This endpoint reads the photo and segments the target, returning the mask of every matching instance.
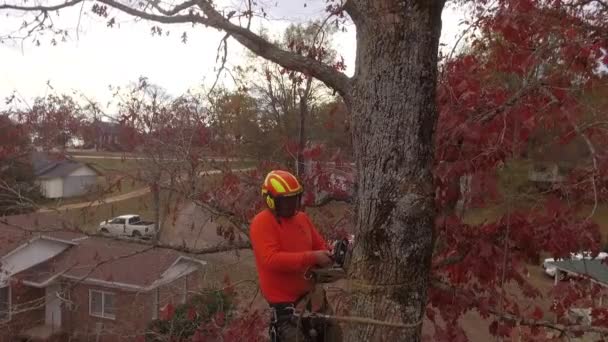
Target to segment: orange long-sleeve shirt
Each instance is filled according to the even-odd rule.
[[[299,212],[291,218],[283,218],[277,219],[270,210],[264,210],[253,218],[250,228],[250,237],[254,251],[259,278],[260,287],[265,298],[270,303],[277,303],[294,302],[312,288],[312,283],[304,278],[305,271],[316,263],[312,251],[327,249],[327,245],[305,213]]]

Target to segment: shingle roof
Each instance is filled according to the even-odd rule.
[[[598,282],[603,284],[608,285],[608,266],[601,260],[584,260],[572,260],[554,261],[552,264],[556,266],[559,269],[581,275],[586,275],[590,277]]]
[[[56,165],[36,175],[40,178],[48,178],[65,177],[67,176],[77,169],[85,165],[81,163],[68,161],[65,161],[54,164]]]
[[[48,154],[44,152],[40,151],[34,151],[31,156],[32,162],[33,167],[36,174],[43,172],[51,168],[56,164],[61,161],[66,160],[66,158],[52,157]]]
[[[66,270],[66,275],[80,278],[86,277],[105,281],[128,284],[145,287],[150,285],[180,257],[179,253],[173,250],[156,248],[147,245],[98,237],[90,237],[59,256],[54,263],[55,267]]]
[[[40,213],[33,214],[28,214],[0,217],[0,257],[5,255],[20,245],[33,238],[40,236],[47,236],[52,238],[70,241],[76,240],[86,236],[74,230],[70,230],[70,223],[55,215]]]
[[[100,237],[90,237],[79,241],[77,245],[71,247],[56,257],[20,273],[16,276],[21,280],[41,284],[58,275],[76,280],[94,280],[114,283],[120,286],[145,288],[162,278],[163,273],[169,269],[182,255],[172,249],[154,248],[148,245],[116,240]]]
[[[69,158],[61,157],[54,158],[43,152],[37,151],[32,153],[32,163],[35,175],[40,178],[46,178],[65,177],[80,167],[86,166],[92,169],[96,172],[98,172],[96,169],[85,163],[81,163]]]

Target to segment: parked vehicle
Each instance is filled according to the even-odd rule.
[[[156,231],[154,222],[146,221],[142,221],[139,215],[122,215],[109,220],[104,221],[100,223],[98,231],[103,234],[107,234],[117,236],[128,236],[140,238],[148,238],[155,235]]]
[[[569,260],[603,260],[608,258],[608,253],[604,252],[600,252],[594,259],[590,251],[584,251],[577,253],[570,253]],[[542,266],[544,270],[545,274],[554,277],[558,271],[552,263],[555,261],[561,261],[565,259],[561,258],[557,259],[551,258],[546,258],[543,263]],[[558,278],[560,280],[566,279],[569,275],[563,271],[559,271]]]

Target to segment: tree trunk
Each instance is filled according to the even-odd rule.
[[[307,104],[303,97],[300,101],[300,120],[299,124],[298,145],[298,149],[296,159],[296,172],[298,177],[302,180],[304,173],[304,160],[303,151],[305,147],[306,139],[305,132],[305,128],[307,109]]]
[[[312,78],[309,78],[306,83],[306,87],[303,93],[300,97],[299,110],[299,115],[300,119],[299,126],[298,143],[298,147],[296,159],[296,171],[297,175],[301,180],[304,176],[304,168],[305,164],[304,160],[303,151],[305,147],[306,141],[306,131],[305,127],[306,123],[306,118],[308,114],[308,108],[309,102],[312,83]]]
[[[349,277],[352,281],[352,315],[416,325],[407,329],[393,329],[371,325],[351,325],[346,331],[346,341],[417,341],[421,339],[422,321],[425,310],[434,239],[434,188],[432,175],[433,151],[433,138],[437,115],[435,99],[436,87],[438,43],[440,37],[443,0],[356,0],[348,2],[347,9],[357,27],[357,58],[352,90],[345,97],[353,116],[353,140],[357,169],[357,193],[356,244],[349,266]]]
[[[156,234],[154,235],[152,243],[156,243],[158,241],[161,230],[161,210],[160,187],[160,179],[153,190],[154,212],[154,218]]]

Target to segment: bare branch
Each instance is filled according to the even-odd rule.
[[[216,78],[208,93],[210,96],[215,88],[217,84],[221,74],[224,69],[226,64],[228,51],[227,44],[227,39],[231,36],[228,32],[221,40],[217,50],[216,63],[220,56],[220,51],[223,46],[223,55],[221,58],[221,63],[220,67],[217,72]]]
[[[221,15],[208,1],[200,0],[199,5],[208,18],[207,25],[224,30],[229,33],[238,41],[257,55],[281,65],[286,68],[296,70],[303,73],[311,75],[337,91],[342,95],[346,95],[350,91],[351,83],[349,77],[327,65],[318,61],[290,52],[283,50],[267,41],[263,38],[247,29],[232,23]]]
[[[163,9],[159,4],[159,0],[154,0],[149,2],[152,6],[152,7],[159,11],[162,14],[166,16],[173,16],[184,10],[189,8],[195,6],[198,1],[196,0],[190,0],[178,5],[173,8],[169,10]]]
[[[250,242],[237,242],[231,243],[219,244],[215,246],[201,248],[197,249],[191,248],[184,246],[177,246],[165,244],[158,244],[157,247],[165,248],[190,254],[198,255],[219,253],[223,252],[240,250],[245,249],[252,249]]]
[[[448,257],[435,264],[431,267],[435,270],[449,266],[456,264],[464,260],[464,259],[468,253],[463,253],[465,254],[460,254]]]
[[[82,0],[72,0],[59,5],[49,6],[20,6],[5,4],[0,5],[0,10],[7,9],[23,11],[39,11],[44,12],[55,11],[75,5],[84,1]]]
[[[599,326],[571,324],[573,325],[553,323],[549,321],[524,318],[523,317],[506,312],[501,312],[498,310],[490,307],[487,311],[499,318],[499,319],[520,325],[536,327],[542,327],[558,331],[562,334],[587,333],[591,333],[608,334],[608,328]],[[431,280],[431,283],[434,288],[450,292],[468,302],[474,305],[478,305],[478,301],[472,293],[459,289],[436,278]]]
[[[343,202],[348,204],[352,204],[353,200],[352,196],[348,196],[340,198],[331,196],[327,196],[322,200],[317,203],[309,205],[307,205],[307,207],[316,208],[325,206],[333,202]]]
[[[604,327],[587,325],[571,325],[559,324],[544,320],[527,319],[519,316],[507,313],[503,313],[501,314],[495,310],[490,309],[490,312],[503,320],[515,323],[521,325],[536,327],[543,327],[558,331],[563,334],[582,333],[598,333],[603,335],[608,334],[608,328]]]
[[[598,194],[596,181],[596,177],[599,173],[598,160],[596,148],[588,136],[572,118],[566,113],[568,119],[573,127],[574,131],[584,140],[587,147],[590,153],[593,162],[594,172],[591,176],[590,181],[591,181],[594,198],[594,204],[591,211],[587,217],[587,220],[591,219],[594,216],[598,206]],[[547,90],[544,86],[542,89],[545,94],[552,99],[552,102],[559,103],[560,101],[556,98],[554,94]]]

